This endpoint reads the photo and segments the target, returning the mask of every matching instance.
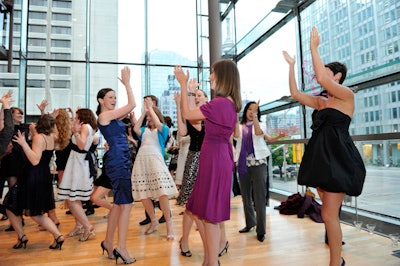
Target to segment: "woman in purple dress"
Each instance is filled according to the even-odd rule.
[[[231,183],[234,166],[233,157],[233,150],[231,140],[237,119],[237,114],[241,109],[240,77],[236,64],[230,60],[221,60],[212,65],[209,79],[211,84],[211,89],[215,90],[216,97],[208,103],[201,106],[189,109],[188,104],[188,93],[187,88],[189,76],[188,70],[185,74],[182,70],[181,66],[176,66],[174,70],[175,75],[181,87],[181,110],[183,118],[187,120],[204,120],[206,130],[200,153],[198,175],[191,194],[186,206],[187,210],[191,212],[199,230],[203,242],[204,252],[204,256],[203,265],[208,265],[210,266],[219,264],[218,257],[220,242],[220,223],[230,219],[230,209]]]

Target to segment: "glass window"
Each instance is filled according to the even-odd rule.
[[[45,67],[43,66],[28,66],[28,73],[35,74],[45,74]]]
[[[71,73],[71,68],[69,67],[56,66],[52,66],[50,69],[50,73],[52,74],[63,75],[70,75]]]
[[[69,40],[53,40],[55,39],[51,40],[51,45],[52,47],[67,48],[71,48],[71,41]]]
[[[72,18],[71,14],[59,13],[53,13],[52,16],[52,20],[55,21],[65,21],[70,22],[71,20],[71,16]]]
[[[68,80],[51,80],[50,83],[50,87],[53,88],[70,88],[70,81]]]
[[[44,80],[40,80],[28,79],[27,82],[27,87],[36,88],[44,88],[45,86],[45,82]]]
[[[71,27],[56,26],[52,26],[51,30],[53,34],[66,34],[70,35],[71,33]]]
[[[62,0],[61,1],[57,0],[53,0],[52,3],[53,7],[64,8],[71,8],[72,6],[72,1]]]
[[[70,60],[71,58],[71,54],[69,53],[51,53],[51,59],[62,60]]]
[[[45,12],[35,11],[29,11],[29,14],[28,15],[30,19],[38,19],[45,20],[47,18],[47,14]]]

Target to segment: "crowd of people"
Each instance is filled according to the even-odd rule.
[[[98,107],[95,113],[87,108],[79,108],[74,112],[69,108],[59,108],[50,113],[45,112],[47,101],[38,104],[41,115],[36,123],[23,124],[23,110],[11,106],[13,94],[9,91],[1,97],[0,127],[1,194],[7,179],[8,190],[0,210],[11,225],[8,231],[15,231],[18,240],[13,249],[26,248],[29,239],[24,230],[24,216],[30,218],[53,236],[49,249],[61,249],[66,238],[59,230],[60,223],[55,212],[55,200],[64,200],[75,220],[75,226],[66,236],[71,237],[79,236],[79,241],[86,241],[95,234],[96,225],[89,221],[83,203],[89,202],[108,209],[106,235],[100,246],[109,259],[121,260],[128,265],[137,260],[129,254],[126,243],[133,200],[142,202],[147,216],[140,224],[149,224],[146,235],[156,232],[160,223],[165,222],[168,242],[175,239],[170,199],[176,197],[176,205],[186,207],[182,214],[182,230],[179,244],[181,256],[192,257],[188,242],[194,221],[203,243],[203,265],[220,265],[219,257],[227,253],[229,247],[224,222],[230,220],[230,206],[233,174],[237,171],[245,218],[245,226],[238,233],[247,233],[255,228],[258,242],[266,239],[266,208],[269,199],[268,162],[271,153],[266,144],[285,137],[284,133],[272,137],[262,130],[259,101],[247,102],[240,122],[238,114],[242,108],[239,70],[232,60],[220,60],[212,64],[209,80],[216,97],[209,99],[205,91],[198,88],[200,84],[178,65],[173,69],[181,91],[174,94],[177,110],[177,131],[171,133],[172,120],[168,117],[164,117],[157,105],[157,97],[150,95],[144,97],[142,112],[137,120],[133,111],[137,104],[130,83],[131,75],[129,67],[123,68],[119,79],[126,89],[127,104],[117,108],[116,92],[110,88],[99,89],[97,96]],[[315,109],[313,116],[313,133],[300,166],[299,184],[317,188],[322,202],[322,213],[329,242],[331,266],[346,265],[341,253],[342,237],[338,215],[344,195],[360,195],[365,177],[365,168],[357,150],[348,135],[348,129],[354,109],[354,93],[342,84],[346,76],[346,67],[338,62],[323,65],[318,52],[319,38],[318,29],[312,28],[310,47],[317,81],[325,89],[321,95],[314,96],[298,91],[294,76],[295,59],[284,51],[283,55],[289,66],[289,86],[292,97],[301,103]],[[101,174],[97,174],[95,153],[100,132],[106,141]],[[49,164],[55,155],[57,170],[57,195],[54,194],[53,180]],[[155,206],[162,210],[162,218],[156,219]],[[112,191],[113,199],[110,203],[105,197]],[[166,163],[166,154],[172,157],[169,167]],[[114,247],[115,230],[118,244]]]

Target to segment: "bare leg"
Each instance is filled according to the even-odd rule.
[[[83,241],[89,240],[88,239],[91,234],[95,235],[94,234],[94,228],[92,224],[89,221],[84,211],[82,206],[82,202],[78,200],[75,201],[67,200],[69,208],[71,212],[75,219],[76,223],[77,226],[82,225],[84,228],[84,232],[80,240]]]
[[[180,251],[185,252],[190,251],[188,241],[189,236],[191,228],[193,224],[193,220],[188,210],[186,210],[183,215],[182,224],[182,236],[180,240],[180,247],[182,250]]]
[[[113,204],[108,217],[107,227],[106,236],[104,243],[107,248],[108,254],[112,254],[112,250],[114,239],[114,234],[117,227],[121,211],[121,205],[117,204]]]
[[[195,222],[202,240],[204,253],[204,257],[202,265],[204,266],[208,265],[208,259],[209,257],[207,245],[207,240],[205,230],[205,226],[203,221],[199,219],[198,218],[197,216],[192,214],[187,210],[186,211],[187,213],[191,215],[191,216]]]
[[[224,222],[220,222],[222,223],[219,223],[220,231],[219,252],[220,255],[221,253],[221,255],[227,252],[229,245],[226,235],[225,227],[225,223]]]
[[[37,216],[33,216],[31,217],[36,223],[40,225],[53,235],[54,239],[58,239],[58,241],[63,241],[64,239],[57,227],[54,223],[49,217],[43,215],[39,215]],[[57,237],[62,236],[59,238]]]
[[[12,226],[17,234],[19,240],[25,234],[23,229],[22,220],[22,216],[17,216],[12,212],[10,210],[6,210],[6,213]]]
[[[207,265],[210,266],[214,266],[218,265],[218,254],[219,250],[220,234],[220,227],[219,223],[213,223],[206,221],[204,221],[204,225],[207,244],[208,261]]]
[[[130,214],[132,208],[132,204],[121,204],[119,205],[120,211],[118,221],[118,241],[117,248],[119,252],[122,256],[128,260],[132,257],[130,257],[126,247],[126,238],[128,230]]]
[[[91,196],[91,201],[95,204],[102,207],[106,208],[109,210],[111,210],[112,204],[104,197],[109,193],[110,189],[99,186],[94,187],[94,191]]]
[[[56,226],[58,226],[60,224],[56,214],[56,210],[54,209],[50,210],[48,212],[48,217],[53,221]]]
[[[168,197],[165,195],[164,195],[159,198],[160,207],[162,211],[166,221],[167,229],[167,240],[173,240],[174,238],[174,233],[172,221],[172,215]]]
[[[148,199],[143,199],[141,200],[144,207],[151,220],[151,223],[149,227],[145,232],[145,234],[150,234],[156,231],[158,227],[159,224],[154,212],[154,206],[150,198],[146,198]]]
[[[324,191],[318,188],[318,193],[322,201],[322,206],[321,211],[322,217],[324,221],[329,240],[330,260],[330,266],[336,266],[341,264],[342,237],[342,233],[340,224],[339,215],[338,215],[340,207],[344,197],[344,193],[335,193]]]

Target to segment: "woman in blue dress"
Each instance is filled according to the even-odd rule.
[[[132,90],[130,83],[130,68],[124,67],[121,71],[121,76],[120,80],[126,89],[127,95],[127,104],[121,107],[116,109],[116,96],[115,91],[109,88],[104,88],[99,91],[97,95],[97,100],[99,104],[97,110],[99,128],[109,146],[108,155],[103,165],[106,174],[110,177],[112,183],[114,198],[114,203],[109,213],[106,236],[105,240],[101,242],[101,249],[107,251],[109,259],[116,259],[121,258],[126,265],[137,261],[129,255],[126,246],[126,238],[128,229],[130,214],[133,202],[131,176],[130,171],[130,162],[128,141],[125,132],[125,126],[121,120],[127,116],[133,109],[136,105]],[[114,232],[118,226],[118,243],[116,248],[111,252],[113,246]]]

